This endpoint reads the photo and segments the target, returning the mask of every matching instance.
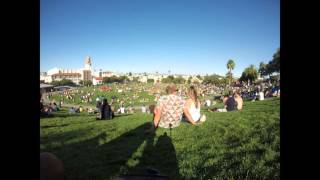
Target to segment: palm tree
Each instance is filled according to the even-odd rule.
[[[232,77],[232,72],[231,72],[235,67],[235,63],[231,58],[229,61],[228,59],[227,66],[229,77],[229,85],[230,85]]]

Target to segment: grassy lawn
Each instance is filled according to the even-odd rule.
[[[204,124],[196,126],[184,123],[172,130],[159,128],[154,134],[150,130],[151,115],[138,113],[119,117],[109,121],[96,121],[94,115],[83,114],[69,115],[66,110],[56,113],[54,118],[45,118],[40,120],[40,152],[53,152],[64,162],[67,180],[111,179],[120,174],[145,174],[145,168],[150,167],[157,169],[164,175],[168,175],[172,179],[280,179],[280,98],[274,98],[263,101],[245,102],[243,110],[239,112],[211,113],[203,109],[203,113],[207,114],[207,120]],[[217,103],[217,107],[222,106]]]

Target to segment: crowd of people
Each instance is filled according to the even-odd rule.
[[[235,110],[240,110],[242,107],[243,101],[249,101],[263,100],[270,97],[280,97],[280,81],[272,83],[268,82],[262,82],[258,84],[241,84],[241,86],[229,86],[223,87],[210,84],[198,84],[191,86],[195,89],[197,89],[197,97],[192,97],[200,102],[200,106],[206,106],[211,112],[223,112]],[[109,93],[113,94],[109,105],[111,109],[112,114],[125,114],[138,112],[147,113],[154,113],[151,105],[159,103],[164,95],[165,89],[165,84],[158,83],[152,86],[142,86],[137,84],[133,85],[123,84],[118,84],[109,89],[105,94]],[[88,89],[79,89],[75,88],[59,92],[48,92],[45,96],[50,103],[44,105],[44,101],[41,97],[41,109],[40,111],[42,115],[49,116],[54,112],[59,111],[64,104],[66,100],[74,102],[76,98],[82,100],[78,107],[73,106],[69,110],[69,114],[85,112],[92,114],[96,114],[101,117],[101,108],[103,105],[103,99],[108,99],[104,96],[102,98],[98,88]],[[185,85],[176,85],[176,95],[182,98],[190,106],[191,112],[195,112],[198,106],[198,104],[191,105],[187,99],[190,99],[190,88]],[[224,108],[219,109],[211,107],[219,102],[223,102]],[[96,102],[96,108],[83,108],[80,104],[86,105],[87,102],[89,106]],[[53,97],[57,97],[61,97],[57,100],[53,99]],[[235,108],[232,106],[238,106]]]

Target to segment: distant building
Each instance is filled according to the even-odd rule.
[[[84,68],[76,70],[63,69],[55,68],[48,70],[49,71],[45,74],[41,74],[40,76],[40,80],[44,81],[46,83],[50,83],[53,81],[59,81],[63,79],[68,79],[72,81],[77,84],[82,80],[93,80],[92,71],[92,64],[91,57],[87,56],[84,62]]]
[[[103,82],[103,78],[101,77],[94,77],[92,83],[93,81],[93,85],[101,85]]]
[[[118,75],[112,72],[108,71],[104,72],[101,72],[101,77],[107,77],[118,76]]]
[[[80,80],[82,80],[81,78],[81,74],[76,72],[72,72],[58,71],[60,72],[52,75],[52,80],[55,81],[61,81],[63,79],[68,79],[72,81],[77,84],[79,84]]]

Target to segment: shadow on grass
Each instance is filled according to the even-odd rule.
[[[71,124],[63,124],[61,125],[45,125],[40,127],[44,129],[48,128],[61,127],[67,126]]]
[[[82,116],[86,115],[82,113],[78,113],[70,114],[72,113],[57,111],[59,112],[55,112],[48,116],[41,116],[41,119],[45,119],[56,118],[58,117],[61,118],[76,117]]]
[[[129,116],[134,114],[115,114],[115,118],[118,117]]]
[[[109,141],[106,133],[102,133],[88,140],[82,141],[77,143],[69,144],[50,149],[46,149],[56,154],[64,163],[66,171],[66,177],[68,180],[75,179],[79,180],[84,179],[95,179],[100,180],[109,179],[113,179],[118,175],[147,175],[146,168],[153,168],[160,171],[161,175],[166,175],[174,179],[181,179],[180,177],[175,150],[170,138],[165,134],[159,137],[156,145],[154,147],[153,145],[155,134],[151,129],[151,123],[144,123],[136,128],[127,132],[116,138]],[[128,167],[127,162],[144,142],[146,140],[146,146],[141,157],[138,164],[133,167]],[[46,140],[54,141],[58,141],[63,138],[68,140],[68,137],[80,136],[88,130],[83,129],[76,132],[75,131],[53,137]]]

